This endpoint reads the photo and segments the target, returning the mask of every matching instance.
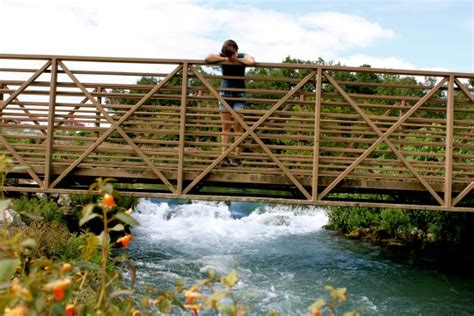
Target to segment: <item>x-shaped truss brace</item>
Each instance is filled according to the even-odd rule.
[[[241,136],[220,155],[197,177],[183,190],[183,194],[189,193],[192,188],[200,181],[226,157],[249,136],[250,136],[257,142],[260,147],[275,163],[308,200],[312,199],[311,195],[280,160],[274,155],[268,147],[254,131],[266,120],[283,104],[291,97],[317,73],[314,71],[309,74],[304,78],[291,90],[282,98],[256,122],[250,127],[232,108],[227,102],[209,82],[204,77],[200,72],[193,67],[191,67],[192,70],[197,77],[218,100],[242,127],[245,131]]]
[[[424,96],[393,125],[384,133],[376,125],[359,106],[339,85],[326,71],[325,76],[341,95],[357,112],[378,135],[380,137],[366,150],[346,169],[334,180],[331,182],[319,196],[320,200],[325,196],[335,187],[366,158],[384,141],[392,151],[399,159],[415,176],[422,184],[441,205],[444,205],[444,201],[436,192],[432,187],[415,169],[388,138],[391,134],[413,114],[423,104],[441,87],[446,83],[447,79],[446,77],[438,83],[431,91]]]
[[[103,107],[80,82],[62,61],[58,61],[60,66],[83,93],[96,107],[105,118],[111,125],[108,130],[103,133],[88,149],[57,177],[50,187],[53,188],[61,181],[94,150],[116,130],[132,148],[171,191],[172,193],[176,194],[177,192],[173,185],[168,180],[156,167],[150,159],[135,143],[120,126],[125,121],[151,97],[158,91],[173,77],[182,69],[181,64],[169,74],[136,103],[133,107],[118,120],[116,121],[109,115]]]

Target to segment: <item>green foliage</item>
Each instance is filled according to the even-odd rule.
[[[327,228],[352,236],[363,237],[376,242],[382,236],[386,239],[397,239],[406,244],[421,248],[437,248],[460,255],[473,256],[472,245],[474,241],[474,213],[462,213],[392,209],[386,209],[355,207],[331,207],[327,209],[328,221]],[[361,236],[359,232],[367,232]]]
[[[70,233],[65,225],[56,221],[35,221],[21,231],[24,238],[29,238],[35,240],[37,245],[35,250],[31,254],[36,257],[57,258],[64,261],[75,261],[81,259],[81,248],[85,244],[83,236],[78,236]]]
[[[43,217],[44,219],[52,221],[63,221],[64,219],[63,213],[60,206],[52,199],[48,198],[40,198],[33,196],[23,195],[19,198],[12,201],[12,206],[17,212],[26,216],[31,215]]]

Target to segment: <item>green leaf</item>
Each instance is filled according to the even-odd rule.
[[[0,261],[0,281],[6,281],[10,280],[10,279],[16,270],[20,262],[18,259],[3,259],[1,260]]]
[[[2,294],[0,297],[0,310],[3,311],[4,311],[7,306],[15,299],[15,295],[9,294]]]
[[[185,284],[184,280],[182,279],[177,279],[175,283],[176,287],[183,287]]]
[[[110,237],[109,234],[104,233],[104,231],[102,231],[100,235],[97,237],[99,241],[99,245],[102,247],[106,246],[110,241]]]
[[[50,315],[56,315],[61,316],[59,315],[64,315],[64,308],[62,304],[58,303],[54,304],[50,307]]]
[[[112,298],[117,297],[122,295],[126,295],[131,296],[135,293],[134,292],[129,290],[117,290],[113,292],[109,295],[109,298]]]
[[[236,314],[236,310],[235,306],[232,305],[228,305],[222,304],[218,306],[218,310],[222,313],[224,313],[230,315],[234,315]]]
[[[122,231],[126,228],[122,225],[124,224],[118,224],[116,225],[109,230],[113,231]]]
[[[215,292],[205,300],[204,305],[205,310],[214,309],[218,308],[220,302],[226,295],[226,291],[219,291]]]
[[[86,223],[92,219],[96,217],[98,217],[102,218],[103,217],[96,213],[91,213],[86,216],[82,217],[81,218],[79,222],[79,225],[82,226]]]
[[[233,286],[237,283],[238,279],[236,270],[232,270],[229,274],[230,275],[221,277],[221,283],[226,286],[228,287],[232,287]]]
[[[11,201],[11,199],[7,199],[3,200],[0,200],[0,212],[2,212],[6,210],[10,205]]]
[[[118,213],[113,217],[115,218],[126,224],[133,226],[139,226],[139,222],[137,221],[131,216],[125,213],[121,212],[119,213]]]
[[[168,314],[171,310],[172,305],[170,300],[165,298],[161,300],[159,304],[159,309],[161,313],[165,313]]]
[[[210,269],[209,271],[208,269],[208,277],[209,281],[214,282],[216,281],[217,275],[216,271],[214,269]]]
[[[106,183],[103,187],[103,191],[106,193],[110,194],[111,196],[113,193],[113,185],[110,183]]]
[[[88,203],[90,204],[85,205],[82,210],[81,215],[81,217],[83,217],[87,216],[92,213],[94,209],[96,206],[96,204],[92,203]]]
[[[146,295],[140,298],[140,304],[141,308],[145,309],[149,307],[150,303],[149,304],[151,297]]]
[[[92,234],[87,237],[84,248],[83,249],[83,256],[84,260],[88,261],[89,260],[96,254],[99,243],[99,241],[96,235]]]

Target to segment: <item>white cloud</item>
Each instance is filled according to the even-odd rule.
[[[0,29],[7,30],[9,36],[0,43],[0,53],[112,56],[202,59],[207,53],[219,51],[223,39],[233,38],[240,44],[241,50],[256,56],[257,60],[278,62],[288,55],[304,59],[316,59],[320,57],[330,60],[337,54],[349,49],[368,46],[380,40],[394,38],[394,32],[364,18],[335,12],[310,12],[300,16],[253,8],[242,10],[235,10],[227,8],[218,8],[189,0],[177,1],[138,0],[133,2],[120,0],[88,0],[67,2],[56,0],[0,0]]]
[[[417,67],[413,64],[407,62],[395,57],[376,57],[359,54],[350,56],[338,58],[335,60],[346,66],[358,67],[364,64],[368,64],[375,68],[381,68],[404,69],[416,69]]]

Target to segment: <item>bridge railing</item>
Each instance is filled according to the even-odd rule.
[[[245,93],[246,108],[238,114],[229,108],[233,123],[242,127],[242,134],[230,133],[232,141],[225,149],[221,141],[223,120],[218,105],[232,99],[221,97],[220,81],[222,77],[217,66],[194,60],[111,58],[64,56],[0,55],[0,149],[17,164],[31,167],[21,174],[11,175],[21,179],[6,189],[19,191],[74,192],[83,188],[86,181],[99,176],[110,176],[135,185],[128,187],[131,193],[141,190],[143,195],[182,197],[250,196],[255,200],[262,196],[270,200],[320,204],[375,205],[396,204],[400,207],[457,210],[474,210],[471,202],[474,185],[474,89],[468,83],[474,74],[332,66],[315,64],[280,64],[260,63],[247,70],[246,89],[226,89]],[[389,198],[379,201],[365,201],[351,193],[391,193]],[[222,163],[225,158],[235,156],[236,147],[241,147],[240,166],[227,166]]]

